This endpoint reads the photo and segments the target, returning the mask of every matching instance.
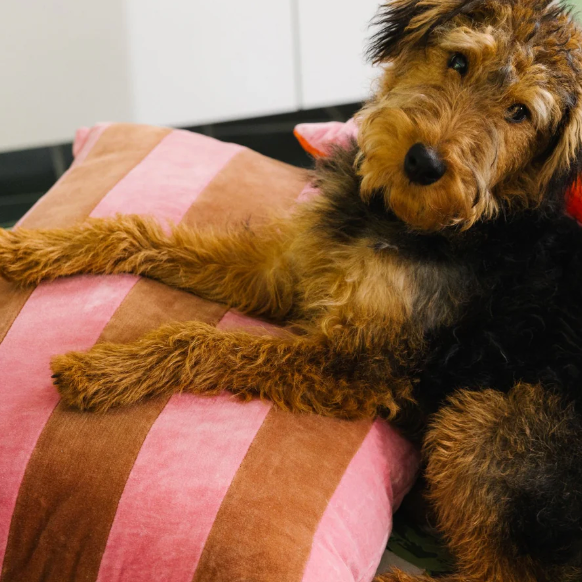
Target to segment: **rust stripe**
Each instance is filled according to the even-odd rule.
[[[273,160],[249,150],[245,150],[236,156],[201,194],[196,204],[192,206],[183,219],[183,223],[192,226],[221,225],[249,220],[263,221],[271,215],[288,209],[298,197],[308,180],[307,171]]]
[[[1,582],[74,582],[80,580],[95,580],[104,546],[112,519],[111,510],[103,516],[102,509],[111,505],[111,490],[121,492],[130,471],[119,471],[120,463],[134,458],[132,445],[137,442],[141,444],[164,404],[158,400],[151,400],[139,407],[139,414],[130,408],[99,416],[93,416],[66,409],[59,404],[50,418],[38,442],[27,468],[13,516]],[[87,439],[91,439],[91,447],[87,447]],[[99,438],[106,433],[108,438]]]
[[[215,324],[221,320],[227,309],[225,306],[205,300],[191,294],[168,287],[158,282],[148,279],[141,279],[130,292],[102,333],[99,341],[110,342],[128,343],[168,322],[197,320],[211,324]]]
[[[35,206],[20,224],[27,228],[50,228],[67,227],[87,217],[103,197],[140,162],[171,130],[160,128],[153,128],[119,124],[106,129],[83,163],[70,169],[66,174]],[[18,288],[0,277],[0,342],[2,341],[34,289],[30,288],[24,289]]]
[[[19,288],[0,276],[0,343],[2,342],[22,308],[32,293],[35,288]]]
[[[251,580],[255,582],[300,582],[310,553],[314,534],[326,507],[350,461],[361,445],[371,426],[370,422],[349,422],[326,419],[312,415],[294,415],[273,409],[266,419],[239,470],[222,504],[206,544],[193,580],[197,582],[231,582],[235,580]]]
[[[15,509],[1,582],[28,581],[63,582],[96,579],[109,533],[123,489],[148,432],[167,402],[167,398],[161,398],[103,415],[82,414],[59,405],[47,423],[29,462]],[[224,209],[243,207],[245,217],[251,212],[265,212],[265,205],[272,206],[282,177],[294,185],[283,187],[281,198],[287,206],[296,198],[304,184],[304,173],[250,152],[243,152],[234,158],[206,189],[186,214],[191,224],[203,219],[206,223],[219,224],[224,222]],[[227,309],[144,278],[137,283],[101,334],[99,341],[129,342],[167,321],[195,319],[217,324]],[[239,178],[247,172],[259,172],[265,179]],[[253,198],[247,204],[244,197],[252,194]]]

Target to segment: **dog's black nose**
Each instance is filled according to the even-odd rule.
[[[442,178],[446,171],[446,164],[439,156],[436,151],[420,143],[416,143],[409,151],[406,156],[404,164],[405,173],[412,182],[418,184],[427,186],[436,182]]]

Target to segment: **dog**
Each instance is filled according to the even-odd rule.
[[[220,331],[198,322],[170,324],[129,345],[99,344],[87,352],[61,355],[53,360],[54,381],[65,402],[83,410],[103,411],[171,390],[213,395],[227,389],[244,399],[264,397],[284,409],[350,419],[382,415],[422,441],[426,461],[425,474],[437,522],[456,559],[455,572],[440,579],[447,582],[565,582],[582,580],[582,227],[565,213],[567,194],[579,174],[582,156],[582,32],[567,9],[554,0],[393,0],[380,10],[369,56],[384,69],[374,96],[358,114],[358,141],[318,162],[313,178],[321,194],[285,217],[255,231],[242,226],[223,233],[186,230],[178,225],[169,236],[153,221],[136,217],[95,220],[68,229],[31,231],[20,229],[0,232],[0,273],[23,286],[78,273],[131,273],[143,275],[274,321],[292,322],[294,331],[270,337]],[[430,582],[434,578],[395,572],[377,578],[377,582]]]

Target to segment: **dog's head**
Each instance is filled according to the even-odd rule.
[[[582,33],[567,10],[554,0],[391,0],[377,18],[378,31],[370,47],[370,57],[385,68],[374,99],[359,113],[360,170],[363,198],[382,193],[393,212],[415,230],[436,231],[453,226],[466,229],[478,221],[519,209],[540,207],[558,180],[563,184],[576,167],[582,144]]]

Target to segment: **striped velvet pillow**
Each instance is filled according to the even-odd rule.
[[[222,327],[262,325],[218,305],[138,276],[82,276],[40,284],[36,289],[18,290],[0,279],[0,431],[0,539],[1,581],[52,582],[74,581],[269,582],[370,581],[381,557],[391,525],[392,513],[413,481],[418,461],[412,447],[383,422],[347,422],[283,413],[260,401],[242,404],[227,395],[206,399],[183,394],[98,416],[63,408],[51,384],[49,362],[52,355],[106,341],[128,342],[167,321],[198,319]],[[104,125],[80,132],[75,143],[76,159],[71,169],[20,223],[30,228],[66,226],[90,216],[101,217],[136,212],[190,225],[222,224],[248,218],[259,222],[266,208],[280,210],[292,205],[306,184],[306,173],[236,146],[191,133],[144,126]]]

